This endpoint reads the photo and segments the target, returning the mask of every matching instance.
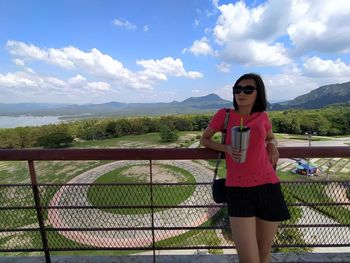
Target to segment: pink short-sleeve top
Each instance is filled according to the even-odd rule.
[[[235,162],[230,156],[226,156],[226,165],[227,169],[226,180],[226,186],[251,187],[271,183],[278,183],[279,179],[269,159],[265,141],[267,132],[271,130],[272,126],[270,121],[266,112],[255,112],[250,115],[243,115],[243,125],[250,127],[250,139],[247,151],[246,161],[242,163]],[[210,122],[208,127],[218,132],[223,130],[226,111],[225,109],[220,109],[213,117]],[[234,126],[239,126],[241,121],[241,115],[230,109],[230,115],[227,126],[227,133],[225,143],[227,144],[231,144],[231,128]]]

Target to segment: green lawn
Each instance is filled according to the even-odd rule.
[[[308,141],[308,137],[307,135],[291,134],[287,134],[275,133],[275,137],[278,139],[289,139],[300,140],[304,140]],[[322,136],[312,135],[311,137],[311,141],[326,141],[333,140],[331,139],[335,137],[326,136]]]
[[[184,201],[192,195],[195,189],[195,185],[153,185],[152,190],[149,184],[144,185],[94,185],[89,187],[88,194],[88,198],[92,205],[101,206],[116,206],[120,205],[125,206],[151,206],[151,191],[153,191],[153,205],[167,205],[174,206]],[[97,179],[94,183],[100,184],[111,183],[146,183],[147,181],[139,179],[138,174],[126,176],[121,174],[133,166],[126,166],[107,173]],[[158,165],[174,172],[181,178],[181,182],[186,183],[194,183],[195,181],[194,177],[186,170],[170,165]],[[102,209],[108,212],[120,214],[142,214],[151,212],[151,208],[138,208],[116,209]],[[164,210],[164,208],[158,208],[154,210],[157,211]]]
[[[330,203],[334,202],[326,193],[325,187],[327,186],[327,183],[323,184],[315,184],[309,183],[311,184],[292,184],[286,187],[286,191],[295,198],[301,202],[310,203]],[[332,206],[318,205],[312,207],[323,214],[334,219],[341,224],[350,224],[350,210],[345,207],[341,206]]]
[[[182,131],[178,133],[179,137],[177,141],[172,143],[168,142],[161,142],[159,133],[150,133],[139,135],[131,135],[115,138],[100,140],[80,142],[77,142],[72,145],[73,148],[99,148],[106,147],[110,148],[111,147],[132,148],[153,147],[180,147],[181,143],[185,147],[199,140],[194,137],[202,134],[202,132],[196,131]]]
[[[179,140],[174,143],[161,143],[159,133],[152,133],[141,135],[126,136],[118,138],[75,143],[72,148],[85,148],[90,147],[94,148],[113,147],[135,148],[162,147],[187,147],[198,140],[195,135],[201,135],[202,132],[179,132]],[[116,191],[117,186],[110,187],[102,186],[91,186],[88,192],[88,197],[91,203],[95,205],[150,205],[150,185],[133,187],[131,191],[123,189]],[[105,163],[106,161],[40,161],[35,163],[39,183],[65,183],[83,172]],[[314,185],[310,184],[304,185],[296,184],[284,188],[286,199],[292,202],[331,202],[325,193],[323,185]],[[182,202],[192,195],[195,186],[153,186],[154,205],[175,205]],[[198,245],[218,244],[219,240],[215,234],[207,231],[190,231],[180,236],[157,242],[157,246],[170,246],[187,244]],[[13,161],[15,162],[0,162],[0,184],[19,183],[30,183],[27,162]],[[35,210],[0,210],[0,227],[18,227],[35,223],[37,219]],[[32,189],[27,187],[14,189],[0,187],[0,203],[4,205],[33,205]],[[145,182],[136,177],[122,176],[123,169],[128,169],[128,167],[123,167],[99,177],[95,183],[114,183],[118,182],[133,183]],[[316,209],[322,213],[335,219],[339,222],[349,224],[350,212],[341,206],[326,207],[319,205]],[[40,236],[29,233],[17,235],[0,239],[0,248],[5,247],[9,244],[15,244],[19,240],[34,244],[40,244]],[[286,229],[280,234],[281,242],[286,239],[291,242],[302,243],[300,233],[294,229]],[[64,238],[57,232],[51,232],[49,239],[53,242],[61,242],[66,246],[76,247],[81,245]],[[282,181],[311,180],[304,176],[278,171],[278,175]],[[179,174],[184,182],[194,182],[194,177],[185,170],[172,166],[165,167]],[[130,214],[147,213],[150,209],[105,209],[106,211],[121,214]],[[52,187],[42,192],[42,204],[47,205],[59,187]],[[296,136],[294,135],[276,134],[277,139],[290,138],[308,140],[305,135]],[[294,223],[300,215],[300,208],[291,206],[292,219]],[[210,219],[205,225],[212,225],[223,216],[223,209],[214,219]],[[225,177],[225,160],[221,161],[219,172],[219,177]],[[82,252],[55,252],[53,254],[79,254]],[[312,135],[312,140],[323,140],[327,138]],[[130,252],[110,252],[110,254],[126,254]],[[209,160],[209,164],[215,166],[216,160]],[[92,251],[88,254],[108,253]],[[215,140],[220,142],[220,135],[217,134]],[[344,179],[349,179],[349,175],[344,175]],[[46,210],[43,217],[47,218]],[[336,179],[332,175],[331,179]]]

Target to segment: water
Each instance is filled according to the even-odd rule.
[[[0,128],[11,128],[29,126],[38,126],[48,124],[53,124],[62,122],[62,120],[60,120],[58,116],[20,116],[16,117],[10,116],[0,116]]]

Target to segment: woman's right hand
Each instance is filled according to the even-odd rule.
[[[238,161],[240,160],[241,156],[241,152],[239,150],[235,149],[230,145],[225,145],[225,153],[229,155],[233,160],[237,162]]]

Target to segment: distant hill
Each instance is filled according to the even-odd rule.
[[[181,102],[175,101],[168,103],[130,103],[112,102],[100,104],[91,104],[79,105],[73,104],[69,105],[29,103],[8,104],[0,103],[0,116],[6,116],[32,115],[35,116],[58,116],[75,117],[79,116],[83,117],[92,116],[136,116],[155,115],[178,114],[188,114],[195,113],[212,112],[223,107],[232,107],[232,102],[225,100],[214,94],[208,94],[210,95],[199,97],[191,97]]]
[[[346,104],[350,105],[350,82],[339,84],[335,84],[322,86],[306,94],[299,96],[292,100],[280,103],[272,104],[272,110],[281,110],[294,108],[309,109],[315,109],[322,108],[334,104]]]
[[[232,103],[231,101],[223,100],[222,98],[215,94],[209,94],[209,95],[201,97],[192,97],[185,100],[180,103],[179,103],[182,107],[186,107],[187,106],[196,109],[218,109],[221,107],[232,107]]]
[[[156,115],[179,114],[206,113],[213,112],[224,107],[232,107],[232,102],[221,98],[215,94],[208,94],[210,95],[198,97],[191,97],[181,102],[175,101],[167,103],[131,103],[111,102],[99,104],[84,104],[84,105],[70,104],[25,103],[9,104],[0,103],[0,116],[17,116],[22,115],[45,116],[63,116],[66,118],[79,118],[109,116],[139,116]],[[350,105],[350,82],[345,83],[328,85],[317,88],[306,94],[299,96],[292,100],[280,103],[268,104],[268,110],[282,110],[294,108],[307,109],[316,109],[335,104],[343,104]]]

